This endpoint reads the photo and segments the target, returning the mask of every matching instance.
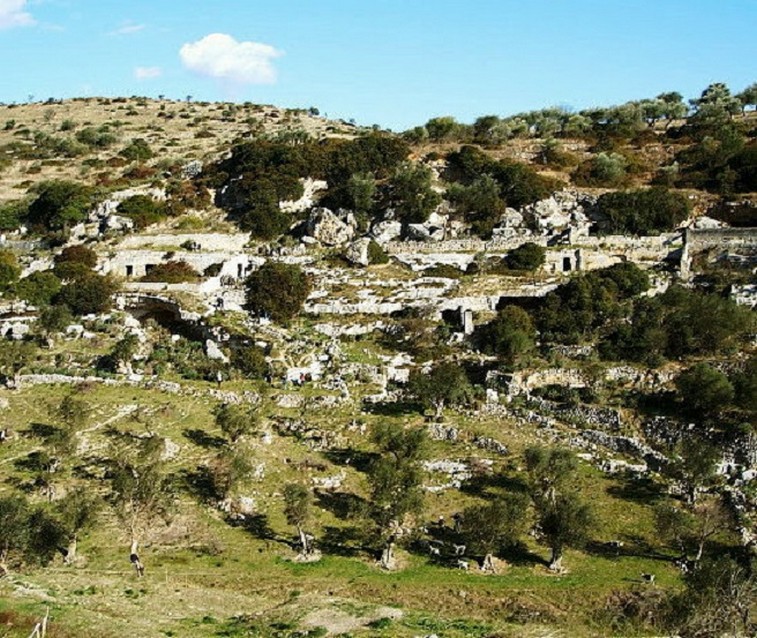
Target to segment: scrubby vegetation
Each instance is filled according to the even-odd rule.
[[[27,636],[49,605],[54,635],[315,636],[319,635],[438,636],[605,635],[748,636],[755,632],[754,451],[757,374],[754,310],[750,306],[755,254],[747,229],[754,225],[754,86],[736,95],[714,83],[688,104],[675,91],[617,106],[576,112],[548,109],[506,117],[484,116],[468,126],[443,115],[402,134],[327,121],[312,110],[129,98],[76,103],[87,119],[57,103],[9,107],[2,136],[0,290],[2,336],[0,410],[0,625],[9,637]]]

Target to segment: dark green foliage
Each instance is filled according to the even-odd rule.
[[[254,407],[227,403],[217,405],[213,412],[216,424],[229,439],[232,444],[236,442],[241,436],[253,432],[258,425],[259,419],[258,413]]]
[[[28,207],[27,220],[31,226],[42,230],[53,231],[67,230],[72,226],[86,220],[88,212],[96,202],[96,197],[92,188],[76,182],[57,180],[38,183],[32,191],[37,196]]]
[[[76,315],[95,314],[105,312],[112,306],[112,296],[118,289],[116,282],[109,277],[91,273],[80,277],[76,281],[63,286],[55,302],[65,304]]]
[[[167,262],[155,265],[150,272],[142,277],[140,281],[149,282],[181,283],[188,282],[195,282],[201,279],[200,275],[188,262],[181,260],[173,260]]]
[[[138,139],[133,140],[119,152],[119,155],[130,161],[144,162],[152,158],[154,154],[149,145],[144,139]]]
[[[43,307],[49,305],[61,289],[62,284],[59,278],[51,271],[36,271],[18,282],[16,286],[16,294],[21,298],[38,307]]]
[[[717,636],[744,636],[755,635],[757,628],[754,602],[757,597],[757,577],[752,569],[738,563],[728,556],[714,558],[705,560],[687,575],[685,590],[678,595],[674,596],[671,602],[669,620],[673,630],[683,638],[707,638]]]
[[[459,183],[452,183],[447,190],[447,198],[455,205],[458,212],[463,213],[466,219],[470,222],[474,233],[483,237],[490,237],[494,227],[507,207],[501,196],[499,183],[490,175],[484,174],[466,186]]]
[[[627,158],[617,152],[601,152],[582,163],[573,173],[573,180],[577,185],[590,186],[618,187],[626,183],[628,164]]]
[[[481,350],[488,354],[494,354],[501,357],[508,363],[513,363],[517,358],[533,349],[535,345],[536,331],[530,315],[520,307],[509,305],[500,310],[496,318],[476,331],[475,340]]]
[[[86,127],[77,132],[75,138],[81,143],[95,149],[104,149],[113,145],[117,140],[117,136],[111,132],[109,126],[106,124],[99,127]]]
[[[560,558],[565,547],[572,547],[579,548],[584,546],[595,524],[592,508],[587,503],[583,503],[576,492],[557,495],[556,500],[543,504],[539,509],[539,524],[543,538],[552,551],[551,568],[560,568]]]
[[[371,508],[370,515],[381,533],[385,533],[393,521],[401,524],[406,515],[419,513],[423,504],[422,476],[420,461],[425,451],[426,431],[420,428],[405,429],[395,423],[380,423],[375,426],[371,437],[378,450],[378,456],[371,464],[368,470],[368,478],[371,494]]]
[[[707,129],[698,133],[695,143],[678,153],[676,160],[681,166],[680,177],[676,182],[676,186],[703,189],[727,195],[737,192],[752,182],[754,174],[754,160],[753,151],[745,149],[745,140],[740,130],[730,123],[720,125],[713,129]]]
[[[551,550],[550,569],[560,570],[563,551],[565,547],[582,547],[594,525],[594,518],[592,508],[583,502],[574,485],[578,463],[574,454],[567,449],[557,448],[529,447],[524,454],[529,483],[529,491],[535,507],[539,529],[543,540],[547,543]]]
[[[425,125],[425,128],[428,133],[429,139],[435,142],[450,141],[458,138],[463,127],[456,121],[454,117],[448,116],[441,116],[430,119]]]
[[[83,264],[89,269],[93,268],[97,264],[98,258],[97,253],[92,249],[80,244],[66,247],[56,256],[54,260],[56,264],[71,262]]]
[[[163,446],[163,440],[155,435],[145,439],[140,439],[137,445],[132,441],[127,448],[117,450],[114,456],[110,474],[112,493],[111,497],[117,515],[132,540],[137,540],[150,526],[154,524],[159,516],[167,517],[173,503],[174,489],[163,462],[160,457]]]
[[[441,416],[445,405],[457,406],[468,402],[472,395],[472,389],[464,370],[458,365],[454,363],[441,363],[432,368],[431,373],[425,374],[417,370],[411,373],[408,389],[424,406],[434,408],[437,416]]]
[[[88,489],[80,487],[66,493],[63,499],[57,502],[56,507],[58,517],[63,528],[70,538],[75,538],[80,534],[93,527],[99,516],[102,506],[101,500]]]
[[[544,265],[546,256],[546,248],[532,242],[527,242],[510,251],[504,259],[504,261],[508,269],[522,271],[534,271]]]
[[[600,196],[597,202],[598,212],[606,216],[608,220],[606,232],[617,234],[627,234],[646,235],[655,234],[673,229],[688,217],[691,211],[690,203],[683,195],[668,191],[660,186],[647,189],[609,193]]]
[[[385,264],[389,262],[389,257],[382,247],[375,241],[371,240],[368,246],[368,258],[370,264]]]
[[[330,187],[338,186],[347,184],[352,175],[369,173],[380,179],[388,177],[396,167],[408,157],[410,150],[406,142],[394,136],[385,135],[380,133],[371,133],[348,142],[338,141],[332,143],[324,158],[324,174]]]
[[[742,408],[753,412],[757,412],[757,356],[752,356],[747,363],[743,371],[736,373],[733,377],[732,381],[736,394],[736,403]]]
[[[390,198],[396,207],[399,215],[405,223],[421,223],[427,220],[430,214],[441,202],[441,196],[432,189],[432,170],[424,165],[407,162],[399,166],[389,181]]]
[[[196,380],[217,381],[217,375],[219,371],[223,372],[224,366],[218,361],[210,359],[206,356],[200,343],[182,338],[173,342],[167,334],[153,349],[148,360],[155,374],[164,375],[170,368],[178,375],[187,380]]]
[[[0,250],[0,292],[6,290],[14,284],[18,279],[21,273],[21,269],[18,263],[15,253],[7,250]]]
[[[624,302],[647,289],[649,284],[647,274],[632,263],[620,263],[605,269],[593,271],[572,279],[547,295],[535,316],[537,326],[544,339],[566,343],[574,343],[593,334],[610,321],[620,318],[624,313]]]
[[[495,497],[489,504],[468,507],[463,511],[461,533],[466,544],[472,551],[484,554],[494,554],[516,544],[527,528],[528,519],[527,512],[528,498],[523,494],[510,493]]]
[[[24,497],[20,495],[0,496],[0,576],[5,575],[12,566],[24,563],[35,563],[43,565],[50,562],[60,547],[65,537],[64,531],[60,523],[41,508],[32,509]]]
[[[260,179],[249,184],[244,193],[245,206],[234,213],[233,218],[237,220],[242,230],[248,231],[256,238],[266,240],[274,239],[288,229],[292,219],[290,215],[282,212],[279,205],[280,197],[274,185],[270,180]]]
[[[128,334],[115,343],[108,354],[102,357],[98,363],[99,368],[112,372],[117,372],[122,364],[130,363],[139,348],[139,341],[136,335],[132,334]]]
[[[450,178],[454,181],[470,184],[486,175],[490,175],[499,184],[501,196],[508,206],[518,208],[545,198],[556,188],[557,184],[554,180],[542,177],[528,165],[508,160],[494,160],[475,147],[471,146],[463,146],[460,150],[449,154],[448,157]]]
[[[577,458],[570,450],[563,448],[549,448],[537,446],[526,448],[524,456],[526,468],[529,478],[529,487],[532,498],[538,505],[544,502],[554,501],[556,495],[566,491],[573,479],[578,466]]]
[[[28,203],[24,200],[16,200],[0,204],[0,231],[13,231],[18,229],[21,225],[23,219],[27,216],[28,208]]]
[[[152,224],[162,221],[167,216],[166,204],[155,200],[150,196],[142,194],[137,194],[127,198],[120,203],[117,209],[118,213],[132,220],[136,229],[141,230]]]
[[[65,305],[49,305],[42,310],[37,321],[40,328],[46,334],[62,332],[65,328],[73,322],[73,317],[69,308]]]
[[[683,404],[684,410],[694,415],[711,415],[717,413],[733,401],[735,394],[733,386],[728,379],[726,375],[704,363],[699,363],[679,375],[675,382],[679,397]]]
[[[268,261],[246,279],[246,292],[247,304],[250,310],[259,315],[269,316],[273,320],[280,323],[286,323],[290,320],[300,311],[310,291],[310,281],[306,274],[296,265]]]
[[[232,349],[231,358],[231,365],[243,373],[246,377],[259,379],[264,377],[269,372],[269,365],[266,360],[264,351],[260,348],[253,345]]]
[[[728,164],[730,169],[735,173],[734,180],[734,191],[747,193],[757,191],[757,142],[752,141],[730,158]]]
[[[677,358],[693,355],[704,355],[727,351],[747,337],[754,326],[754,316],[748,309],[738,306],[733,300],[672,285],[664,294],[651,298],[638,299],[635,303],[630,322],[618,326],[606,337],[599,349],[603,357],[611,359],[623,359],[646,362],[658,365],[662,358]]]

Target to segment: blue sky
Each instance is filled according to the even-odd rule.
[[[465,123],[487,113],[503,115],[555,105],[579,108],[614,104],[675,89],[689,99],[715,80],[726,82],[735,93],[757,80],[757,0],[290,0],[0,0],[0,57],[3,61],[0,101],[9,102],[80,96],[157,95],[178,99],[250,101],[288,107],[316,106],[327,115],[403,130],[438,115],[452,115]]]

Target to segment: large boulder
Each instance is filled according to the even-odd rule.
[[[396,220],[390,219],[374,223],[371,229],[371,234],[377,242],[382,244],[399,238],[402,232],[402,223]]]
[[[337,215],[327,208],[314,208],[311,212],[306,225],[307,235],[311,236],[325,245],[330,246],[342,245],[350,241],[354,237],[355,229],[351,215],[347,215],[344,219],[340,219]]]
[[[354,265],[363,266],[368,266],[370,262],[369,252],[369,248],[371,241],[369,238],[360,238],[350,244],[347,248],[344,255],[347,260]]]

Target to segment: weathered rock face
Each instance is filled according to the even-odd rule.
[[[328,246],[335,246],[344,244],[350,241],[355,235],[355,228],[354,219],[350,219],[351,215],[345,215],[345,219],[340,219],[337,215],[327,208],[314,208],[311,213],[306,225],[308,235]]]
[[[397,239],[402,234],[402,225],[399,221],[393,220],[385,220],[374,224],[371,229],[371,234],[377,242],[382,244]]]
[[[346,259],[355,265],[364,266],[368,266],[370,262],[368,249],[370,245],[371,240],[367,238],[360,238],[349,245],[346,250],[344,255]]]
[[[568,228],[574,229],[588,229],[592,222],[586,214],[587,209],[594,205],[595,200],[589,196],[568,190],[556,192],[550,197],[523,208],[522,212],[524,220],[528,225],[539,230],[540,234],[552,234],[556,232],[561,232]]]
[[[297,213],[305,211],[313,207],[315,194],[328,188],[327,182],[322,180],[317,180],[310,178],[300,180],[303,187],[303,194],[301,198],[297,200],[280,202],[280,209],[285,212]]]
[[[421,224],[408,224],[406,231],[407,237],[412,240],[419,241],[444,241],[446,234],[446,228],[449,216],[432,213],[429,217],[427,221]]]
[[[222,361],[224,363],[228,363],[229,359],[221,350],[217,344],[212,339],[207,339],[205,342],[206,356],[210,359]]]

